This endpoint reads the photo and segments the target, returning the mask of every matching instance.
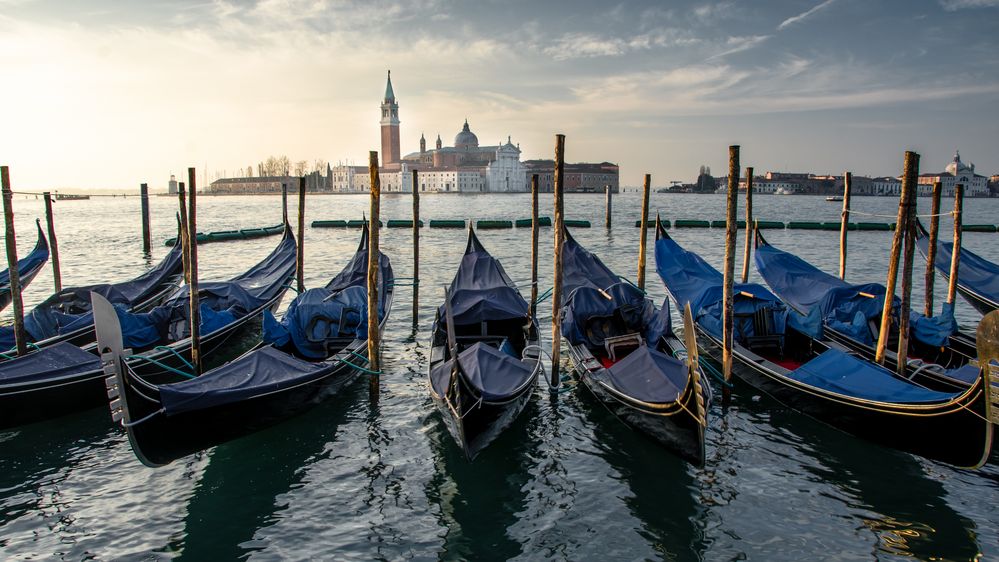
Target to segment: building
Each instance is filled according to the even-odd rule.
[[[586,193],[605,193],[606,186],[610,186],[613,193],[617,193],[619,189],[619,167],[609,162],[600,163],[564,163],[563,168],[565,182],[563,190],[567,193],[573,192]],[[531,176],[537,174],[539,178],[539,192],[554,192],[554,160],[530,160],[525,162],[526,172],[525,179],[529,185]]]
[[[989,178],[989,189],[991,197],[995,197],[999,196],[999,174],[995,174]]]
[[[942,185],[942,196],[953,196],[955,185],[961,183],[964,187],[964,194],[968,197],[989,197],[989,179],[985,176],[976,174],[974,163],[964,165],[957,150],[953,159],[947,166],[943,172],[922,174],[918,177],[918,195],[931,195],[933,184],[939,181]]]
[[[178,182],[176,179],[175,175],[171,175],[168,184],[168,194],[172,195],[176,195],[178,192]]]

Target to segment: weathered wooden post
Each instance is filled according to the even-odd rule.
[[[737,227],[737,204],[740,167],[739,158],[740,147],[732,144],[729,148],[729,166],[727,196],[726,215],[725,258],[723,277],[723,348],[722,356],[723,376],[725,383],[723,387],[723,402],[728,403],[731,398],[732,354],[734,335],[734,312],[733,293]]]
[[[746,218],[744,259],[741,280],[742,283],[748,283],[749,267],[752,249],[753,227],[752,203],[753,181],[753,177],[754,167],[746,167],[747,180],[746,187]]]
[[[283,223],[288,223],[288,214],[287,191],[288,190],[287,183],[282,182],[281,186],[282,202],[282,211]]]
[[[609,184],[605,186],[606,195],[605,208],[605,227],[609,230],[612,226],[612,188]]]
[[[150,215],[148,189],[148,183],[140,183],[141,218],[143,245],[143,252],[147,254],[151,253]]]
[[[418,174],[418,170],[412,170],[413,212],[413,315],[412,313],[414,329],[417,325],[419,316],[419,289],[420,281],[419,264],[420,220]]]
[[[181,244],[182,252],[182,263],[185,283],[190,283],[190,247],[188,243],[189,234],[188,229],[187,201],[184,182],[179,182],[178,186],[178,190],[180,222],[180,231],[177,243]]]
[[[839,275],[841,279],[845,279],[847,252],[848,228],[849,223],[850,203],[852,187],[852,172],[845,172],[844,177],[844,185],[843,208],[841,215],[840,248],[840,258]]]
[[[305,213],[306,177],[301,175],[299,183],[298,206],[298,222],[297,226],[298,234],[298,240],[296,262],[296,278],[297,290],[299,294],[305,291],[304,276],[304,247]]]
[[[645,174],[643,184],[643,201],[642,205],[640,243],[638,262],[637,287],[644,292],[645,286],[646,254],[649,204],[651,184],[651,174]]]
[[[196,376],[202,373],[202,368],[200,342],[200,301],[198,277],[198,253],[196,199],[196,169],[191,166],[188,170],[188,178],[190,186],[188,197],[189,210],[187,219],[188,229],[187,244],[189,248],[189,271],[190,321],[191,343],[191,362]]]
[[[939,230],[939,218],[942,190],[942,183],[938,181],[933,184],[931,203],[931,211],[929,235],[927,253],[927,262],[924,279],[925,285],[924,314],[927,317],[933,317],[934,304],[935,262],[937,251],[937,246]]]
[[[369,393],[372,400],[377,400],[379,389],[379,373],[381,368],[380,353],[380,338],[378,309],[379,297],[378,283],[379,269],[379,239],[380,181],[378,165],[378,151],[370,151],[369,157],[370,193],[369,222],[367,226],[369,233],[369,246],[367,280],[368,304],[368,347],[369,369],[372,373],[369,378]]]
[[[0,184],[2,188],[3,210],[4,208],[6,254],[10,279],[10,289],[13,308],[15,341],[17,355],[23,355],[27,353],[27,345],[24,328],[23,317],[23,303],[20,283],[12,201],[12,192],[10,183],[8,166],[0,166]]]
[[[906,151],[905,156],[898,214],[889,257],[889,266],[875,358],[876,363],[884,365],[885,355],[888,337],[891,326],[891,313],[899,266],[899,260],[904,240],[905,228],[909,215],[909,206],[915,186],[913,181],[908,180],[915,177],[914,171],[918,169],[918,161],[919,157],[915,152]],[[900,310],[900,316],[906,316],[906,311]]]
[[[536,315],[538,292],[538,269],[539,221],[539,197],[538,174],[532,174],[531,180],[532,206],[531,273],[531,291],[530,312],[532,320],[536,319]]]
[[[564,186],[564,150],[565,134],[556,134],[555,147],[554,178],[553,192],[554,196],[554,273],[552,299],[552,311],[553,333],[552,354],[551,387],[556,387],[559,382],[559,374],[561,351],[561,320],[560,316],[562,293],[563,273],[562,250],[564,239],[563,194]]]
[[[949,278],[947,298],[947,303],[953,307],[955,303],[960,262],[960,253],[962,242],[963,200],[964,184],[956,184],[954,192],[955,201],[954,206],[954,232],[952,252],[952,257]]]
[[[897,354],[897,372],[901,377],[906,375],[908,345],[910,331],[909,312],[911,308],[912,274],[914,265],[915,239],[915,226],[918,169],[919,157],[916,153],[911,169],[907,169],[903,181],[910,182],[910,197],[903,234],[904,243],[902,269],[902,293],[900,303],[899,326],[899,334]]]
[[[44,192],[43,195],[45,206],[47,225],[47,232],[50,249],[50,257],[52,264],[53,271],[54,289],[56,293],[62,291],[61,274],[61,269],[57,238],[54,223],[54,216],[52,208],[52,198],[50,192]]]

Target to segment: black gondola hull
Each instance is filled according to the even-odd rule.
[[[478,398],[470,394],[467,390],[463,393],[458,410],[466,413],[460,418],[451,411],[446,401],[440,395],[434,395],[434,401],[444,420],[448,430],[469,461],[474,460],[478,454],[490,444],[511,425],[524,409],[527,404],[535,385],[531,384],[527,386],[519,393],[502,402],[478,402]]]
[[[831,396],[786,377],[767,367],[765,359],[758,361],[748,356],[737,346],[733,353],[733,373],[750,385],[789,407],[846,432],[869,441],[960,467],[978,467],[987,461],[992,447],[993,427],[988,420],[988,394],[983,387],[981,378],[955,401],[935,407],[919,407],[901,404],[891,405],[849,398],[842,395]],[[721,361],[721,343],[698,327],[702,348],[717,361]]]

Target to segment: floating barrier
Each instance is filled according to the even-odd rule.
[[[367,224],[368,220],[350,220],[345,224],[349,228],[362,228]],[[379,219],[378,224],[379,228],[383,227],[384,223]]]
[[[476,224],[477,228],[481,230],[484,229],[498,229],[513,228],[513,221],[505,220],[479,220]]]
[[[539,216],[538,219],[539,227],[548,227],[552,226],[552,222],[551,217],[545,216]],[[532,226],[532,218],[527,218],[525,219],[518,219],[514,222],[516,227],[528,227],[528,228]]]
[[[674,226],[677,228],[709,228],[712,224],[706,220],[691,220],[679,219],[674,222]]]
[[[234,230],[218,231],[206,233],[202,232],[197,232],[196,239],[199,244],[257,238],[269,236],[283,232],[283,225],[277,225],[275,226]],[[165,246],[174,246],[177,242],[176,236],[165,240]]]
[[[715,221],[711,221],[711,228],[727,228],[727,223],[723,220],[717,220]],[[746,225],[745,220],[737,220],[737,229],[745,229]]]
[[[570,220],[566,219],[563,224],[567,227],[584,228],[590,228],[591,224],[590,221],[584,220]]]
[[[967,232],[981,232],[994,233],[998,231],[996,225],[986,224],[962,224],[962,231]]]
[[[664,228],[670,228],[671,224],[669,220],[664,220],[660,220]],[[647,228],[655,228],[655,220],[649,220],[647,224]],[[641,221],[635,221],[635,227],[640,229],[641,225]]]
[[[866,231],[888,231],[892,230],[891,226],[887,223],[863,222],[856,223],[857,230]]]
[[[414,222],[410,219],[397,219],[395,220],[387,220],[387,228],[412,228]],[[419,222],[419,227],[423,227],[425,222],[421,219]]]
[[[465,228],[465,224],[466,224],[464,220],[429,220],[429,228]]]
[[[759,220],[754,222],[757,228],[761,230],[766,229],[785,229],[785,224],[780,221],[769,221]]]
[[[347,221],[341,220],[318,220],[312,222],[311,225],[312,228],[345,228],[347,225]]]

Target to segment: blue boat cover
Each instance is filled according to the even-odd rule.
[[[509,396],[528,381],[534,373],[532,364],[522,360],[483,342],[477,342],[458,354],[460,373],[464,381],[486,401],[501,400]],[[436,394],[445,395],[453,366],[453,359],[439,363],[431,370],[430,379]]]
[[[492,256],[484,249],[470,228],[467,247],[449,290],[450,304],[455,325],[472,324],[495,320],[508,320],[527,317],[529,310],[528,304],[515,287],[498,260]],[[446,318],[446,304],[442,304],[438,311],[440,320]]]
[[[883,310],[886,288],[878,283],[852,284],[820,270],[799,257],[767,244],[761,244],[755,250],[755,259],[758,270],[773,290],[802,316],[795,320],[804,327],[803,331],[815,338],[821,338],[823,326],[833,329],[867,345],[872,345],[876,339],[876,332],[869,324],[879,318]],[[957,328],[951,308],[946,308],[940,317],[928,318],[910,310],[910,324],[914,338],[931,345],[944,345]],[[897,320],[900,300],[893,296],[893,316]]]
[[[717,339],[722,337],[723,275],[695,253],[687,251],[667,235],[656,241],[655,254],[657,271],[665,284],[680,306],[689,302],[695,322]],[[755,335],[753,315],[765,308],[772,321],[771,334],[785,334],[789,318],[787,308],[775,295],[761,285],[752,283],[736,283],[733,287],[734,335],[737,340]],[[798,328],[798,324],[792,322],[793,327]]]
[[[296,350],[304,357],[312,359],[322,359],[329,355],[328,340],[345,338],[358,339],[367,339],[367,269],[369,248],[367,229],[362,229],[362,237],[357,250],[346,266],[323,288],[307,290],[293,299],[280,323],[268,310],[264,314],[264,342],[280,347],[292,342]],[[379,319],[384,319],[389,293],[386,289],[394,280],[391,264],[387,256],[379,254]]]
[[[31,340],[37,342],[94,325],[90,310],[90,293],[95,292],[105,297],[113,304],[120,304],[129,309],[142,303],[156,293],[163,283],[182,269],[182,255],[179,246],[173,248],[157,266],[132,280],[115,284],[100,284],[68,288],[54,294],[38,305],[25,316],[25,329]],[[14,343],[13,327],[0,327],[0,347],[12,347]]]
[[[983,297],[994,302],[999,302],[999,264],[993,263],[963,247],[960,251],[960,259],[958,271],[958,281],[962,286]],[[946,276],[949,276],[953,250],[953,242],[943,242],[938,240],[934,267]],[[922,234],[921,229],[916,241],[917,246],[924,257],[928,254],[929,237]]]
[[[662,404],[676,401],[688,382],[687,364],[646,345],[642,345],[622,359],[606,369],[597,372],[601,378],[606,377],[606,381],[618,391],[632,398],[646,402]]]
[[[567,296],[561,308],[562,321],[561,332],[573,345],[586,345],[590,347],[603,347],[605,338],[639,332],[646,341],[655,344],[661,336],[671,330],[668,300],[659,308],[636,287],[623,281],[596,256],[578,243],[566,229],[562,251],[563,269],[563,286]]]
[[[97,356],[67,342],[61,342],[41,349],[33,353],[4,362],[0,371],[0,386],[10,384],[37,383],[61,379],[75,375],[100,370],[100,362]]]
[[[934,391],[895,377],[892,372],[879,365],[869,362],[835,349],[830,349],[798,368],[788,373],[788,377],[810,386],[838,394],[855,398],[895,404],[930,403],[944,402],[959,396],[961,392],[953,393]]]
[[[38,239],[34,248],[28,255],[18,260],[18,266],[19,276],[23,284],[30,280],[44,264],[49,259],[49,247],[46,239],[41,229],[40,224],[36,220],[36,225],[38,229]],[[10,270],[6,269],[0,272],[0,293],[10,293]],[[9,304],[9,299],[4,305]],[[8,299],[9,295],[3,298]]]
[[[308,382],[326,375],[344,364],[335,362],[312,362],[301,360],[268,345],[194,379],[159,387],[160,399],[166,414],[170,415],[243,401]]]

